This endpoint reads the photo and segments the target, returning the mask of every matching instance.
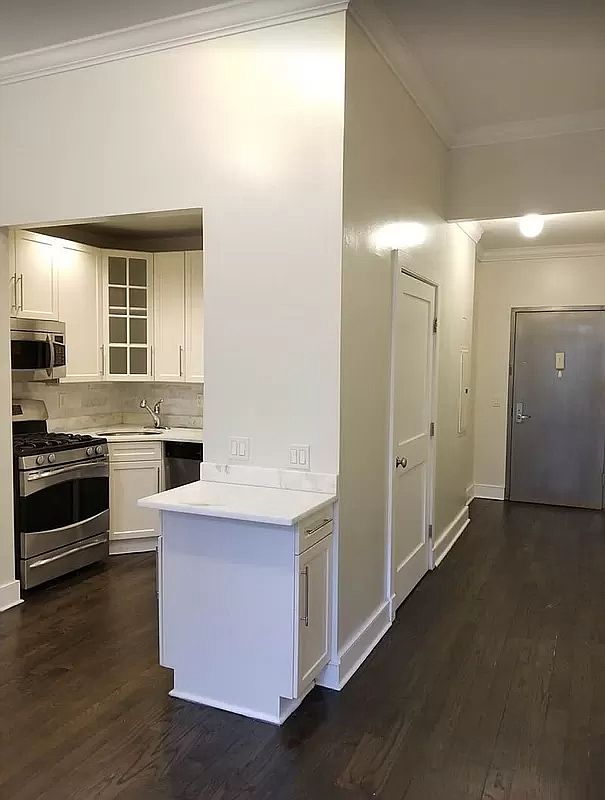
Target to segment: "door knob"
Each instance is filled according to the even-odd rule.
[[[397,468],[401,467],[402,469],[406,468],[408,463],[407,458],[403,457],[396,457],[396,468]]]

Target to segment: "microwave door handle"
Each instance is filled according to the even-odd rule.
[[[47,371],[49,377],[52,377],[52,373],[55,365],[56,356],[55,355],[55,342],[51,339],[50,335],[47,335],[47,341],[49,349],[50,361]]]

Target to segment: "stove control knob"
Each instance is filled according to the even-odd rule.
[[[102,455],[103,453],[103,448],[101,445],[97,445],[95,449],[95,453],[98,455]]]
[[[43,455],[39,455],[36,459],[36,464],[41,465],[44,463],[45,459]]]
[[[56,460],[56,455],[52,453],[48,455],[48,462],[50,463],[54,463]]]
[[[86,450],[86,455],[90,457],[94,455],[94,448],[92,447],[88,447]]]

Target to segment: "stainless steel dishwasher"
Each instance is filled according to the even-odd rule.
[[[200,480],[200,465],[203,459],[203,443],[168,441],[165,445],[165,477],[166,489],[171,489]]]

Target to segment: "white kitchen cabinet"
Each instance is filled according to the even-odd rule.
[[[185,252],[168,252],[154,254],[154,380],[162,382],[181,382],[185,380]]]
[[[161,527],[162,551],[159,559],[160,651],[161,664],[174,670],[174,687],[170,695],[281,724],[313,687],[330,659],[333,527],[333,505],[322,505],[318,512],[306,514],[299,523],[288,524],[283,521],[286,512],[280,511],[280,521],[271,522],[268,514],[261,522],[245,519],[245,502],[251,502],[251,510],[256,517],[262,498],[249,499],[257,487],[205,483],[181,487],[173,492],[143,500],[144,507],[162,511]],[[236,517],[228,517],[231,501]],[[221,516],[213,516],[217,508]]]
[[[295,676],[296,696],[301,695],[329,660],[329,618],[328,614],[330,597],[331,553],[332,536],[328,535],[297,557],[297,606],[298,634],[295,640]]]
[[[64,242],[61,247],[55,248],[55,260],[58,283],[59,317],[66,325],[66,340],[68,349],[67,368],[67,377],[61,380],[68,382],[98,381],[102,379],[104,362],[103,355],[103,339],[101,289],[101,267],[100,254],[97,249],[70,242]]]
[[[163,490],[163,464],[161,443],[132,442],[130,443],[110,444],[110,554],[123,553],[143,552],[156,549],[159,532],[159,514],[155,511],[139,507],[137,500]]]
[[[203,351],[203,331],[204,325],[203,314],[203,251],[190,251],[185,254],[185,284],[186,310],[185,314],[186,332],[185,365],[185,381],[190,382],[203,382],[204,378]]]
[[[11,314],[18,317],[52,320],[59,320],[58,301],[58,288],[56,262],[56,250],[61,247],[59,240],[26,231],[17,231],[14,235],[14,247],[12,263],[13,304]]]
[[[149,381],[153,376],[153,255],[134,251],[102,251],[104,295],[104,373],[108,381]]]

